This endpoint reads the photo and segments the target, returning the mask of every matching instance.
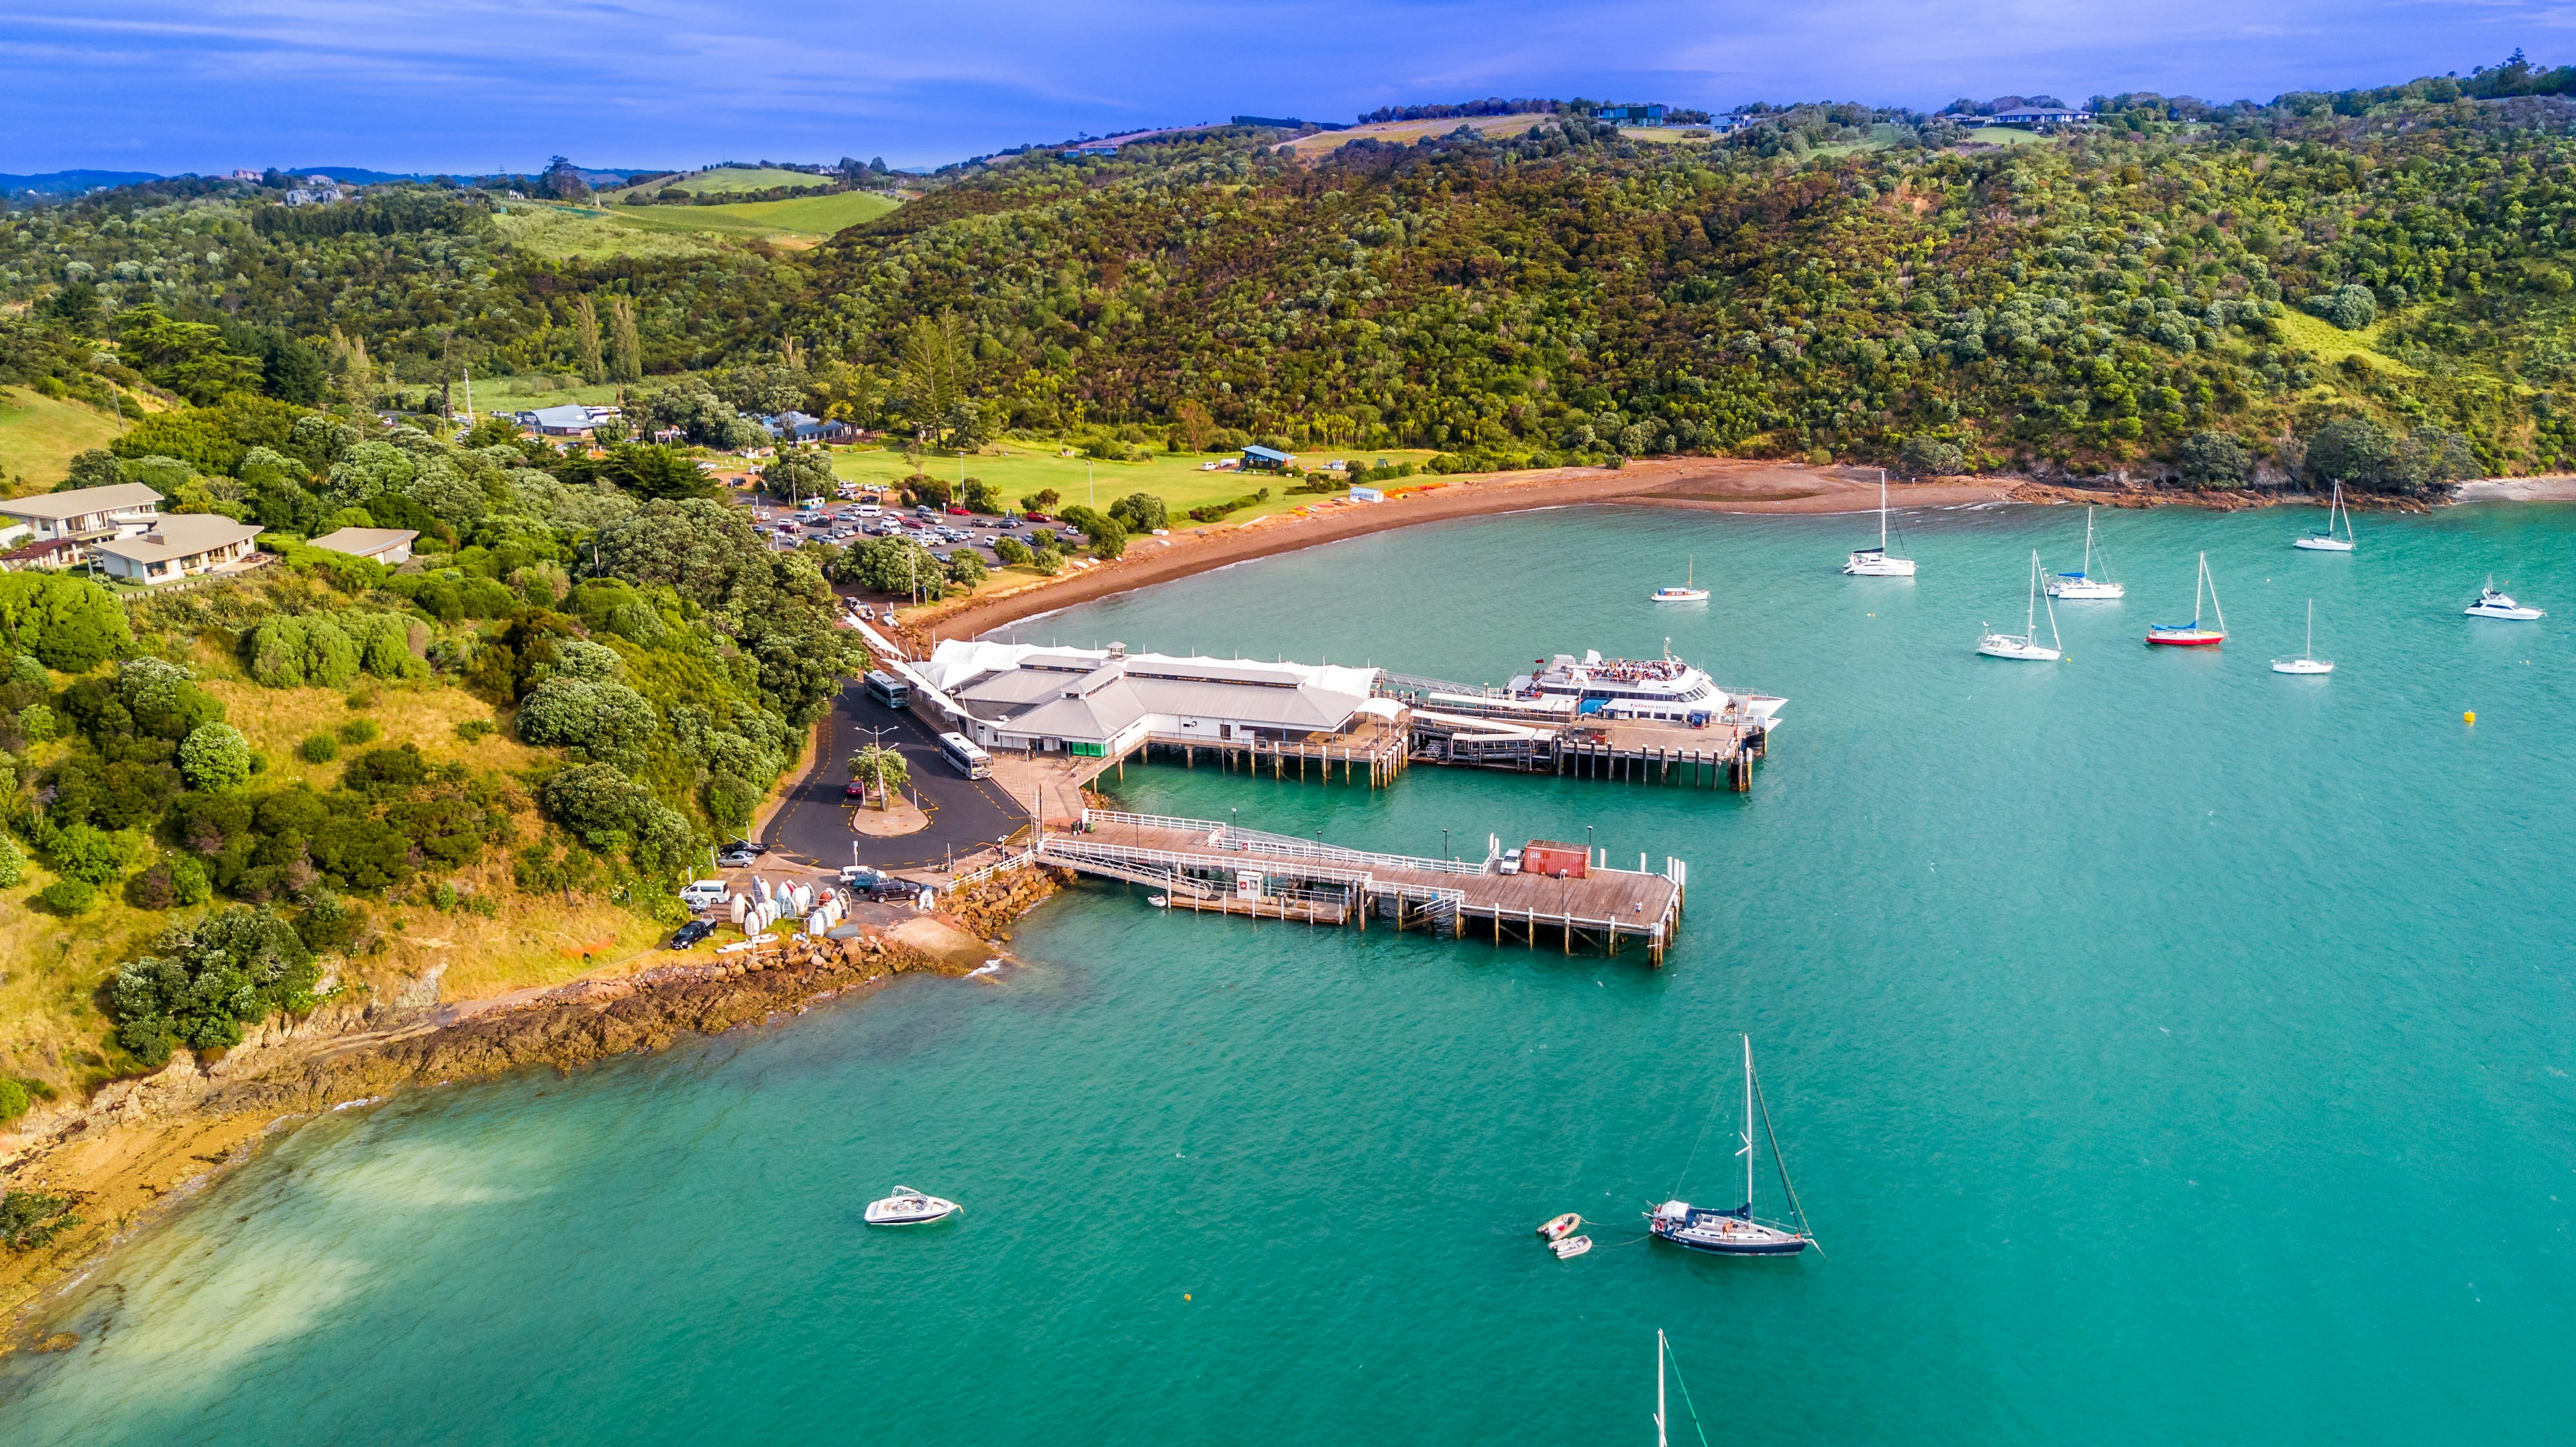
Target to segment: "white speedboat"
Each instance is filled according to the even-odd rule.
[[[2293,659],[2275,659],[2270,666],[2275,673],[2297,675],[2320,675],[2332,673],[2335,665],[2332,661],[2318,660],[2313,657],[2313,599],[2307,605],[2307,648],[2300,657]]]
[[[2007,635],[1990,630],[1981,637],[1976,650],[1980,655],[2018,661],[2059,661],[2062,657],[2062,646],[2053,617],[2053,602],[2049,607],[2052,630],[2052,644],[2040,645],[2036,643],[2035,621],[2041,600],[2040,581],[2042,570],[2038,553],[2034,550],[2031,556],[2031,575],[2024,635]]]
[[[1861,576],[1892,576],[1913,577],[1917,571],[1914,560],[1892,557],[1888,553],[1888,518],[1886,480],[1883,468],[1880,472],[1881,498],[1879,517],[1881,525],[1881,538],[1879,546],[1852,551],[1841,571],[1846,575]]]
[[[870,1203],[865,1209],[864,1221],[871,1226],[894,1226],[927,1224],[946,1219],[962,1210],[959,1204],[898,1185],[893,1195]]]
[[[1801,1230],[1757,1220],[1752,1214],[1757,1152],[1751,1132],[1757,1097],[1748,1036],[1744,1037],[1745,1103],[1741,1155],[1747,1162],[1745,1204],[1728,1210],[1701,1209],[1679,1199],[1668,1200],[1647,1214],[1651,1236],[1689,1249],[1723,1255],[1754,1256],[1784,1256],[1800,1254],[1814,1239],[1801,1216]],[[1789,1187],[1784,1162],[1779,1162],[1782,1187],[1793,1211],[1798,1211],[1793,1189]],[[1766,1105],[1762,1108],[1767,1139],[1772,1139],[1777,1162],[1776,1137],[1770,1133]]]
[[[2464,611],[2464,616],[2514,621],[2531,621],[2545,616],[2544,610],[2521,605],[2508,595],[2498,590],[2490,577],[2478,600]]]
[[[1650,600],[1657,603],[1706,602],[1709,596],[1708,590],[1695,587],[1695,559],[1692,564],[1686,568],[1686,584],[1678,586],[1667,585],[1658,589],[1650,596]]]
[[[2054,575],[2047,581],[2046,588],[2050,598],[2069,601],[2116,601],[2124,599],[2124,585],[2106,578],[2095,578],[2091,573],[2095,545],[2092,507],[2088,506],[2084,564],[2078,571]]]
[[[2335,484],[2326,528],[2316,533],[2302,536],[2294,540],[2294,546],[2305,550],[2350,553],[2355,549],[2348,512],[2342,501],[2339,480]],[[2338,536],[2335,530],[2338,519],[2344,531]]]

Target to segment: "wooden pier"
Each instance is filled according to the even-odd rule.
[[[1682,861],[1668,857],[1660,874],[1587,865],[1579,877],[1501,872],[1498,841],[1490,841],[1485,860],[1470,862],[1364,851],[1210,821],[1091,809],[1075,828],[1044,832],[1033,851],[1038,860],[1084,873],[1146,885],[1164,894],[1170,908],[1365,928],[1373,918],[1458,939],[1472,934],[1493,942],[1617,954],[1626,946],[1643,945],[1650,964],[1661,966],[1681,918],[1688,870]]]
[[[1270,774],[1275,778],[1365,784],[1372,789],[1388,787],[1413,758],[1407,731],[1396,722],[1372,720],[1342,733],[1317,733],[1298,739],[1266,739],[1249,735],[1235,738],[1149,733],[1122,754],[1083,760],[1077,781],[1086,784],[1111,771],[1121,772],[1127,761],[1147,762],[1158,749],[1164,758],[1194,768],[1204,763],[1229,771]]]

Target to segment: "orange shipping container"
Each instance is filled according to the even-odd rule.
[[[1520,868],[1522,873],[1548,877],[1585,878],[1590,854],[1587,847],[1551,841],[1532,840],[1525,847]]]

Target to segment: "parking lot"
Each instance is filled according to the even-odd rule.
[[[926,513],[897,505],[890,493],[886,502],[837,500],[822,508],[799,509],[753,503],[754,523],[776,550],[789,551],[808,539],[852,548],[877,537],[904,536],[926,547],[944,563],[960,550],[971,551],[993,570],[1003,566],[993,544],[1001,537],[1012,537],[1034,550],[1041,529],[1078,542],[1080,536],[1060,520],[1004,519],[954,508]]]

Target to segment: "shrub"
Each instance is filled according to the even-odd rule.
[[[584,749],[594,758],[615,762],[633,759],[652,734],[658,720],[652,705],[624,684],[557,676],[543,681],[521,703],[516,721],[519,737],[527,743]]]
[[[998,537],[993,546],[997,558],[1006,566],[1028,564],[1032,556],[1030,548],[1016,537]]]
[[[2194,488],[2229,488],[2243,486],[2253,475],[2253,456],[2236,437],[2222,432],[2204,430],[2192,434],[2178,449],[2178,469],[2183,481]]]
[[[90,885],[102,885],[113,882],[131,868],[141,851],[141,837],[124,831],[106,832],[87,824],[74,824],[53,832],[46,849],[58,873]]]
[[[1138,492],[1130,495],[1113,504],[1108,511],[1109,516],[1117,519],[1133,534],[1147,534],[1168,526],[1168,506],[1159,496]]]
[[[192,730],[181,744],[177,754],[181,773],[191,787],[208,792],[224,792],[241,787],[252,775],[252,751],[240,731],[228,724],[209,723]]]
[[[18,729],[30,744],[46,742],[58,737],[61,723],[54,711],[44,704],[30,704],[19,710],[17,717]]]
[[[122,966],[110,987],[110,1011],[117,1021],[116,1042],[145,1065],[160,1065],[180,1043],[203,1052],[239,1044],[241,1023],[262,1018],[274,1010],[309,1010],[319,973],[303,940],[285,920],[265,908],[237,906],[164,932],[151,954]]]
[[[336,731],[339,742],[353,746],[372,742],[381,736],[381,729],[374,721],[365,719],[357,719],[341,724]]]
[[[356,757],[343,770],[342,787],[376,797],[401,793],[423,782],[427,776],[427,767],[415,744],[396,747],[373,749]]]
[[[1031,564],[1040,575],[1053,576],[1062,570],[1064,562],[1064,553],[1052,547],[1042,547],[1031,556]]]
[[[1907,439],[1900,452],[1897,471],[1908,478],[1957,475],[1968,470],[1968,461],[1962,449],[1950,442],[1924,434],[1917,434]]]
[[[31,1098],[25,1085],[15,1078],[0,1077],[0,1123],[14,1121],[30,1108]]]
[[[62,673],[85,673],[132,647],[132,636],[122,604],[106,588],[83,577],[40,571],[0,573],[0,643],[38,658],[46,667]]]
[[[339,741],[330,734],[315,734],[304,739],[298,746],[298,756],[308,763],[321,764],[330,762],[337,758],[340,752]]]
[[[2346,284],[2330,292],[2311,297],[2303,304],[2305,309],[2340,329],[2350,331],[2366,329],[2376,320],[2377,306],[2375,295],[2369,288],[2356,284]]]
[[[66,918],[84,914],[96,906],[97,888],[82,880],[65,878],[45,887],[36,894],[34,902],[47,911]]]
[[[24,883],[26,857],[15,841],[4,835],[0,835],[0,888],[12,888]]]
[[[461,721],[455,727],[455,731],[460,739],[469,743],[476,742],[497,732],[497,726],[492,720],[479,718]]]

